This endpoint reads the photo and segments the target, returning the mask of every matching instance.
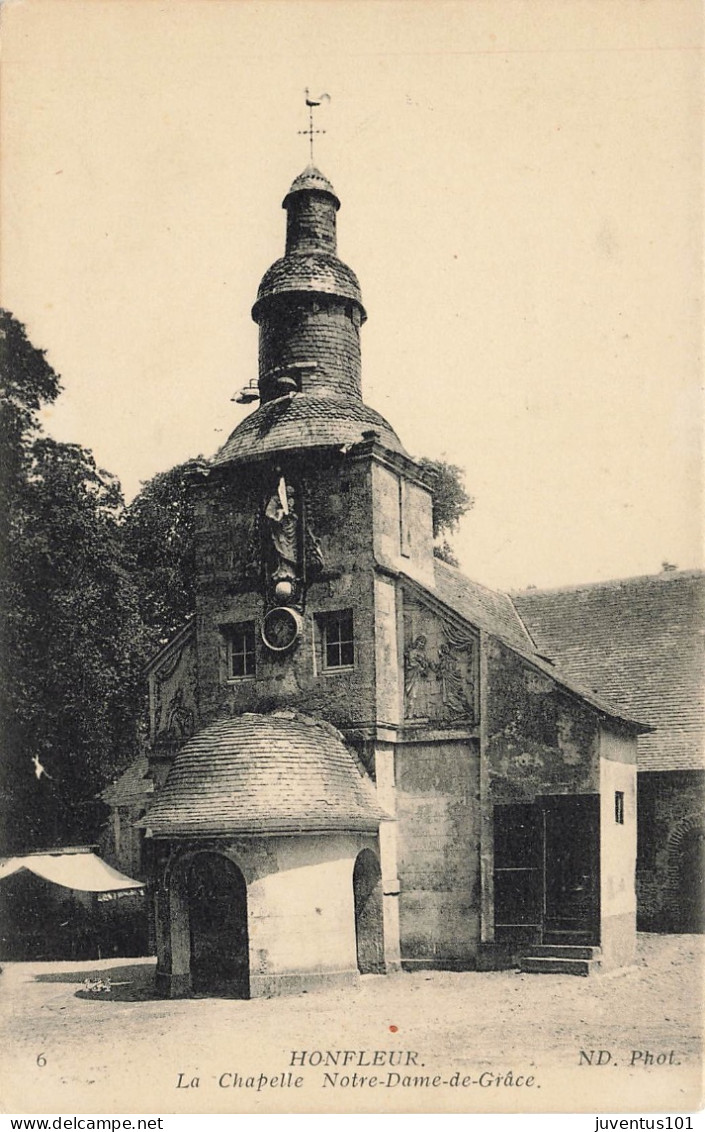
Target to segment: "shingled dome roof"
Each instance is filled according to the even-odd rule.
[[[390,818],[378,804],[373,783],[334,726],[290,711],[264,715],[249,713],[215,723],[191,737],[177,755],[164,787],[140,824],[147,827],[156,838],[223,834],[261,834],[339,831],[376,831],[381,820]]]
[[[381,445],[392,451],[405,454],[405,450],[393,429],[381,415],[360,401],[349,398],[301,393],[294,393],[265,403],[241,422],[212,461],[214,465],[243,460],[286,449],[355,444],[361,441],[365,432],[372,430],[378,433]]]
[[[363,306],[359,282],[353,270],[334,255],[320,251],[307,253],[289,254],[275,261],[265,273],[258,289],[257,300],[252,309],[252,317],[258,322],[260,302],[273,295],[306,292],[341,296],[352,300],[360,307],[363,321],[367,317]]]

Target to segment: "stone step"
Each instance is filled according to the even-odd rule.
[[[583,943],[588,946],[593,935],[592,931],[586,930],[582,931],[574,928],[564,930],[550,929],[545,929],[543,933],[543,941],[547,944],[572,944]]]
[[[600,957],[601,950],[598,946],[566,944],[531,944],[530,957],[536,957],[576,959],[595,959]]]
[[[532,955],[522,957],[519,962],[520,970],[525,973],[550,974],[566,974],[580,976],[587,976],[597,973],[600,967],[600,960],[587,958],[567,958]]]

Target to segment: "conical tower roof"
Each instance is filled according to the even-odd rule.
[[[312,191],[325,192],[334,199],[336,210],[340,208],[340,202],[331,183],[315,165],[309,164],[294,180],[283,202],[282,207],[286,208],[290,197],[297,192],[306,191]]]

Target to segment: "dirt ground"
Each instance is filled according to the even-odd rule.
[[[513,971],[482,973],[420,972],[389,977],[365,976],[356,989],[328,990],[249,1002],[212,998],[165,1001],[153,993],[154,961],[141,959],[75,963],[7,963],[0,978],[3,1045],[0,1055],[0,1095],[5,1113],[325,1112],[500,1111],[692,1111],[700,1106],[703,1003],[703,939],[698,936],[640,936],[637,965],[623,974],[602,976],[528,975]],[[339,1063],[299,1065],[292,1051],[329,1051]],[[339,1051],[352,1051],[343,1067]]]

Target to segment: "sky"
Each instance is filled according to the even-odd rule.
[[[249,314],[262,273],[284,250],[284,192],[308,161],[304,89],[332,96],[317,114],[316,161],[340,196],[339,253],[360,278],[368,319],[362,331],[364,399],[391,421],[411,455],[445,459],[462,467],[475,504],[452,539],[463,569],[480,582],[501,588],[548,587],[659,572],[664,560],[684,569],[702,565],[702,195],[700,6],[685,0],[526,0],[283,0],[4,0],[3,11],[0,297],[62,376],[63,393],[42,419],[50,434],[91,447],[99,464],[118,476],[129,499],[150,476],[190,457],[213,454],[248,410],[230,400],[257,372],[257,329]]]

